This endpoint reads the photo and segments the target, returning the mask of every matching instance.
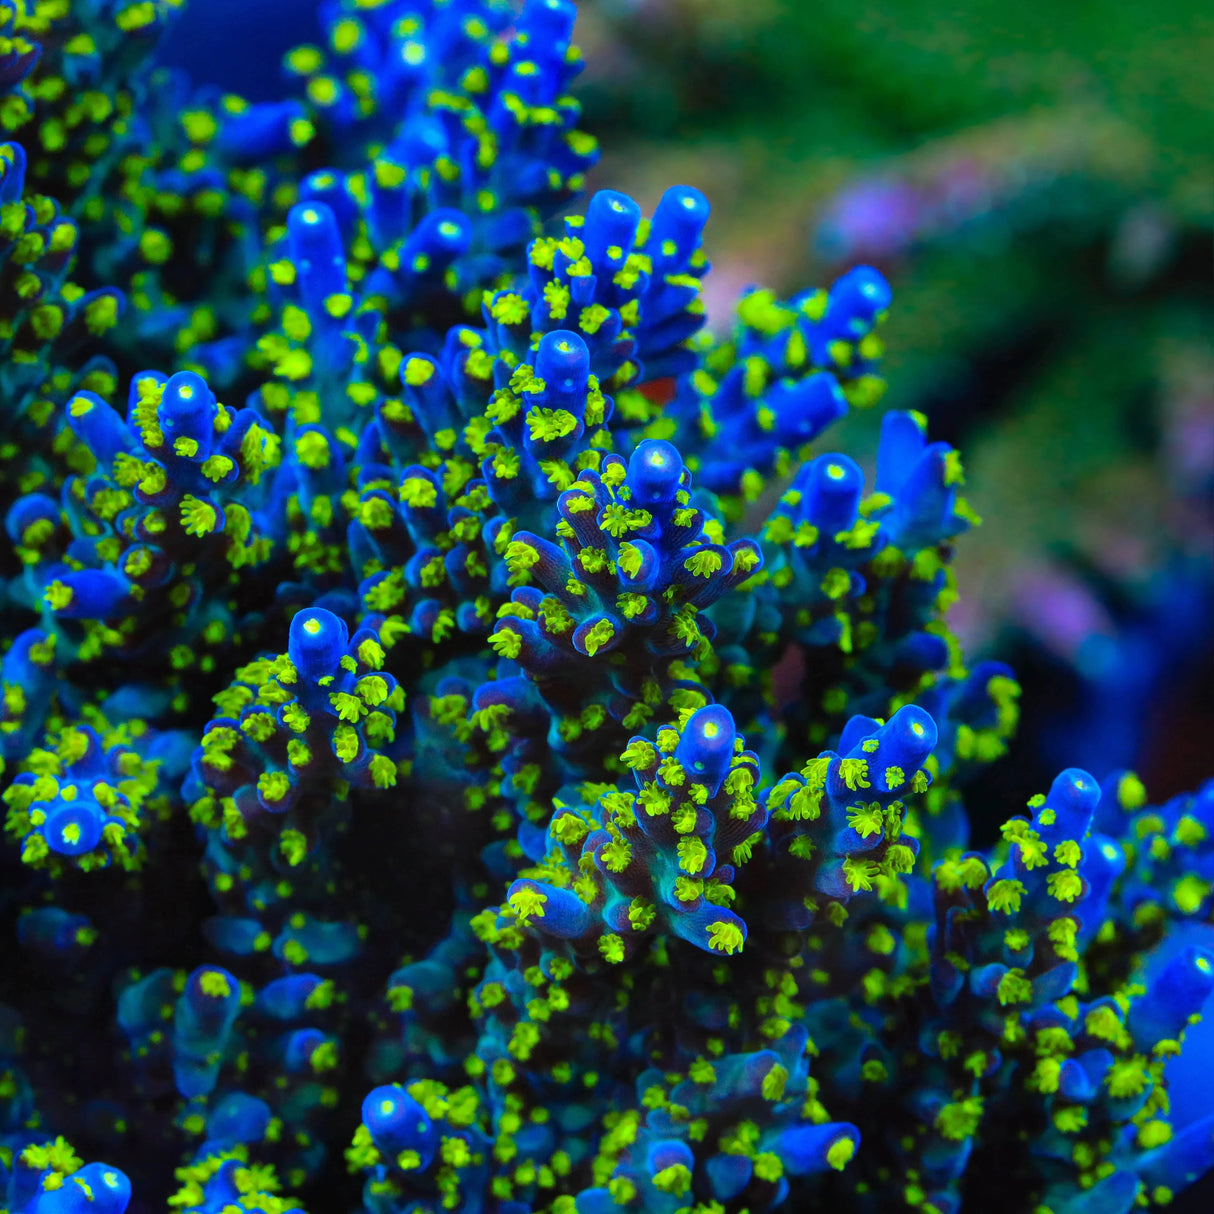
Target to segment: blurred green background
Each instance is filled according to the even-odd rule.
[[[1214,714],[1209,642],[1214,630],[1214,272],[1214,9],[1193,0],[1029,0],[580,0],[579,40],[589,64],[578,91],[605,154],[594,183],[630,191],[648,207],[675,180],[699,186],[714,204],[706,241],[715,268],[707,289],[710,324],[727,329],[733,295],[754,281],[784,292],[827,283],[856,261],[878,265],[893,283],[896,303],[884,331],[889,392],[880,409],[853,417],[825,437],[871,466],[879,414],[889,406],[926,412],[933,435],[961,447],[968,473],[967,493],[986,524],[961,542],[956,563],[963,598],[952,617],[970,652],[1009,655],[1026,684],[1028,741],[1047,761],[1087,761],[1094,770],[1135,762],[1164,796],[1209,775],[1208,745]]]

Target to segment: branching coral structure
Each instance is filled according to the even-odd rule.
[[[571,0],[326,0],[320,43],[287,54],[281,101],[250,103],[156,68],[152,52],[178,0],[0,0],[0,394],[3,578],[0,1055],[0,1204],[13,1214],[364,1212],[368,1214],[730,1214],[818,1210],[1112,1214],[1165,1206],[1214,1165],[1214,1102],[1172,1118],[1167,1076],[1214,987],[1214,958],[1198,929],[1214,921],[1214,784],[1156,807],[1134,774],[1065,770],[984,850],[969,850],[969,778],[1005,752],[1020,694],[1009,666],[967,662],[948,627],[954,544],[976,524],[959,455],[912,412],[884,416],[874,480],[821,437],[847,410],[878,407],[888,283],[867,266],[787,300],[748,290],[724,340],[703,332],[705,195],[676,185],[651,210],[605,189],[568,214],[598,153],[569,89],[580,68]]]

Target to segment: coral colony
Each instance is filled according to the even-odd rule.
[[[878,403],[887,282],[864,266],[788,300],[750,290],[727,341],[702,334],[705,197],[675,185],[649,214],[608,189],[568,216],[597,152],[568,90],[580,67],[570,0],[326,0],[323,43],[289,53],[282,101],[250,104],[156,69],[150,57],[176,0],[0,0],[0,207],[5,629],[0,737],[5,764],[0,1035],[0,1184],[10,1214],[457,1212],[468,1214],[722,1214],[820,1210],[1106,1214],[1166,1206],[1214,1163],[1214,1101],[1183,1125],[1170,1119],[1165,1069],[1214,986],[1214,953],[1175,941],[1214,908],[1214,786],[1155,807],[1134,775],[1065,770],[983,850],[967,850],[966,777],[1004,752],[1018,712],[1012,670],[992,661],[968,667],[947,627],[953,542],[974,523],[958,455],[911,413],[885,415],[874,480],[817,441],[833,420]]]

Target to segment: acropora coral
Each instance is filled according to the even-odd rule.
[[[568,0],[324,0],[323,42],[287,54],[280,100],[251,103],[156,67],[153,51],[179,0],[0,0],[0,309],[5,640],[0,738],[5,788],[0,1005],[0,1192],[10,1214],[314,1212],[513,1214],[733,1214],[812,1210],[1112,1214],[1163,1206],[1214,1165],[1214,1101],[1173,1119],[1166,1073],[1214,984],[1214,784],[1156,807],[1134,774],[1065,770],[985,849],[968,848],[967,782],[1004,752],[1017,721],[1018,684],[1002,662],[967,663],[948,627],[954,543],[976,523],[959,455],[912,412],[884,416],[874,478],[819,440],[847,410],[878,407],[888,283],[866,266],[789,299],[750,289],[725,340],[704,332],[705,195],[674,185],[651,211],[608,189],[571,214],[598,152],[569,90],[581,66]]]

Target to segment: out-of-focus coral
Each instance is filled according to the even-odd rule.
[[[370,1214],[690,1214],[906,1205],[930,1214],[1000,1207],[1079,1214],[1163,1207],[1214,1166],[1214,1105],[1177,1076],[1209,1055],[1191,1028],[1214,991],[1214,795],[1209,784],[1153,806],[1138,776],[1067,767],[985,846],[970,846],[971,827],[991,815],[980,782],[1013,743],[1022,695],[1010,665],[969,662],[946,617],[959,596],[953,554],[980,521],[958,450],[917,410],[876,408],[885,397],[885,322],[898,308],[880,269],[857,265],[814,291],[745,290],[726,333],[706,329],[708,197],[692,186],[670,186],[649,207],[609,189],[567,214],[598,154],[570,89],[582,66],[570,0],[338,0],[318,6],[319,39],[285,53],[280,94],[250,102],[158,66],[153,51],[180,6],[170,0],[0,0],[2,259],[7,311],[0,488],[4,506],[0,926],[10,945],[0,983],[0,1187],[12,1214],[362,1210]],[[874,473],[822,440],[855,412],[880,419]],[[1175,442],[1182,536],[1205,484],[1199,443]],[[1193,434],[1196,396],[1179,392],[1175,425]],[[1066,639],[1101,615],[1084,605]]]
[[[1199,96],[1211,31],[1193,0],[1170,0],[1162,11],[1136,0],[1119,5],[1125,24],[1077,13],[1054,25],[977,0],[937,13],[912,0],[813,7],[600,0],[588,6],[587,34],[602,43],[587,98],[591,114],[624,145],[610,169],[644,196],[671,162],[690,180],[715,184],[714,275],[706,293],[710,323],[728,329],[730,290],[758,278],[791,288],[810,276],[868,260],[889,275],[902,302],[892,321],[891,404],[927,413],[940,436],[966,447],[981,489],[1018,484],[1018,507],[998,514],[1036,565],[1083,541],[1074,524],[1086,515],[1053,506],[1055,492],[1097,495],[1111,462],[1130,472],[1161,426],[1156,407],[1160,343],[1178,340],[1209,346],[1210,175]],[[1014,598],[1015,573],[969,604],[966,633],[976,644],[1009,621],[1003,606]],[[993,529],[968,545],[969,560],[993,572],[1008,538]],[[862,419],[843,427],[861,457],[876,440]],[[1034,457],[1043,442],[1075,456],[1064,471]],[[1031,423],[1039,435],[1023,456],[1005,440]]]

